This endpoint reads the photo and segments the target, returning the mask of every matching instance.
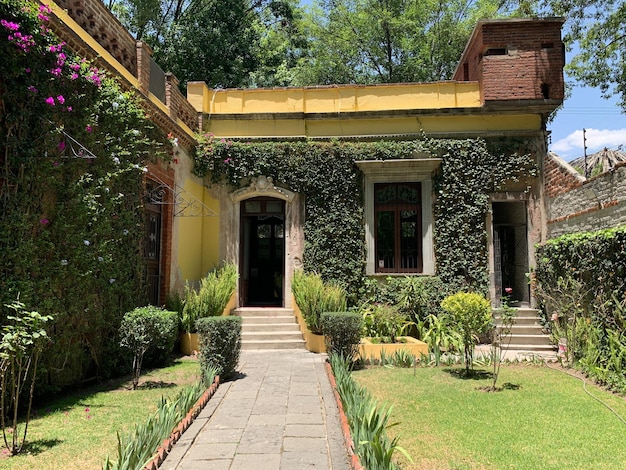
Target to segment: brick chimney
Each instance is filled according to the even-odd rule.
[[[529,100],[553,104],[560,104],[564,97],[563,68],[565,64],[564,44],[561,39],[561,29],[564,22],[563,18],[487,20],[478,22],[466,47],[453,77],[457,81],[476,81],[480,82],[481,100],[484,104],[510,101]]]

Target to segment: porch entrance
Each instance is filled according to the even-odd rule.
[[[276,306],[280,307],[284,305],[285,241],[285,201],[269,197],[257,197],[241,201],[240,242],[240,297],[242,306]]]
[[[497,298],[506,295],[505,288],[512,288],[512,293],[507,297],[517,305],[528,305],[530,300],[530,291],[526,274],[529,270],[528,259],[527,212],[525,202],[493,202],[493,234],[495,278],[495,287]]]

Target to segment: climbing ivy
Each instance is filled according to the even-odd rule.
[[[319,272],[325,279],[339,281],[347,287],[352,301],[356,301],[364,285],[365,238],[363,212],[362,174],[355,163],[361,160],[413,159],[416,154],[425,154],[443,159],[434,181],[435,246],[438,275],[446,282],[484,292],[488,288],[486,216],[489,206],[488,193],[502,189],[507,182],[536,176],[537,168],[531,156],[517,151],[524,148],[524,142],[488,142],[478,139],[456,140],[424,138],[408,141],[349,142],[341,141],[319,142],[308,141],[286,142],[243,142],[215,138],[210,134],[198,135],[199,147],[195,159],[194,173],[201,177],[207,176],[215,184],[227,184],[234,188],[249,184],[250,178],[260,175],[270,176],[281,185],[304,195],[306,205],[304,266],[306,270]]]
[[[8,304],[18,298],[42,313],[56,318],[49,333],[53,343],[45,351],[43,380],[54,386],[68,385],[93,375],[107,375],[116,370],[119,357],[116,335],[123,313],[146,302],[141,244],[144,237],[144,225],[141,196],[146,161],[165,157],[166,137],[151,125],[135,96],[89,62],[73,54],[48,28],[50,12],[47,6],[22,0],[0,2],[0,53],[3,63],[0,79],[0,251],[0,305]]]

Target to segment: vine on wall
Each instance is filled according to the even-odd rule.
[[[274,181],[304,195],[306,205],[304,265],[306,270],[319,272],[325,279],[339,281],[347,287],[352,301],[356,301],[364,285],[365,240],[364,235],[362,175],[355,162],[361,160],[406,159],[425,154],[444,159],[434,183],[435,243],[438,275],[446,282],[455,286],[486,292],[488,287],[486,217],[489,206],[488,193],[502,189],[507,182],[535,177],[537,168],[531,156],[514,152],[521,142],[495,143],[491,149],[485,141],[478,139],[454,140],[426,138],[410,141],[346,142],[315,142],[309,141],[248,143],[214,138],[210,133],[198,137],[199,148],[195,158],[194,174],[209,177],[214,184],[227,184],[235,188],[248,184],[250,178],[260,175],[272,176]]]
[[[19,297],[29,307],[54,317],[50,335],[52,342],[45,355],[46,381],[53,386],[69,385],[93,374],[108,375],[114,371],[120,359],[116,336],[122,316],[127,311],[146,302],[141,244],[144,234],[141,194],[145,161],[164,156],[166,138],[150,124],[133,94],[122,90],[117,82],[86,61],[72,54],[48,29],[49,11],[47,6],[21,0],[9,0],[0,4],[0,54],[4,62],[0,79],[0,250],[0,307]]]

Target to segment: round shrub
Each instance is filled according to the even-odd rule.
[[[324,312],[321,317],[321,323],[322,329],[325,339],[326,349],[329,355],[334,353],[346,359],[353,360],[358,352],[358,346],[361,340],[362,327],[362,318],[360,314],[349,312]]]
[[[200,352],[200,363],[202,371],[208,370],[212,367],[222,379],[227,379],[233,376],[238,365],[241,348],[241,317],[235,316],[220,316],[218,317],[207,317],[201,318],[196,321],[196,328],[199,336]]]

